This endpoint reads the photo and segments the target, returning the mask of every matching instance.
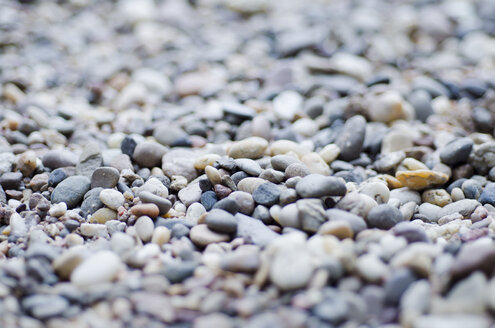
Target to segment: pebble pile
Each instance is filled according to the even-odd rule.
[[[489,328],[493,323],[495,308],[495,4],[492,0],[337,1],[193,0],[70,0],[64,1],[0,0],[0,327],[191,327],[196,328],[273,327],[334,327]]]

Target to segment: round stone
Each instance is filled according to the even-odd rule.
[[[262,157],[265,150],[268,146],[268,141],[262,138],[258,137],[250,137],[243,140],[237,142],[232,145],[229,150],[228,155],[233,158],[243,158],[256,159]]]
[[[467,161],[471,152],[473,148],[474,142],[469,138],[459,138],[455,139],[444,146],[440,153],[440,158],[443,163],[453,166],[463,163]]]
[[[150,141],[145,141],[140,143],[135,147],[134,152],[132,157],[140,166],[150,168],[155,167],[160,165],[163,156],[166,152],[166,148],[162,145],[158,143]]]
[[[72,273],[70,278],[71,282],[79,287],[83,287],[85,288],[94,286],[100,283],[110,282],[115,278],[122,267],[122,264],[119,258],[114,252],[104,250],[96,253],[82,262]]]
[[[235,217],[230,213],[224,210],[218,209],[212,209],[207,215],[205,221],[206,224],[209,229],[217,232],[226,233],[232,233],[236,232],[237,228],[237,221]]]
[[[153,233],[154,228],[154,224],[151,218],[147,216],[143,216],[139,217],[134,226],[135,226],[136,232],[138,236],[143,242],[147,242],[151,240]]]
[[[85,194],[90,188],[90,181],[88,177],[82,176],[72,176],[67,178],[58,184],[55,188],[52,193],[51,198],[52,203],[58,203],[62,202],[66,203],[68,208],[74,208],[82,201]]]
[[[373,228],[377,228],[386,230],[391,228],[401,221],[404,221],[401,213],[398,209],[387,204],[382,204],[370,210],[367,217],[367,221],[369,226]]]
[[[278,186],[270,182],[266,182],[268,183],[261,184],[253,193],[252,197],[256,203],[261,205],[270,206],[278,203],[280,195],[280,190]]]
[[[155,228],[152,235],[151,242],[157,244],[161,246],[164,244],[168,243],[171,237],[171,232],[168,228],[161,226]]]
[[[189,236],[192,241],[197,245],[201,247],[204,247],[208,245],[213,243],[226,242],[230,240],[230,236],[227,234],[215,232],[209,229],[206,224],[200,224],[191,228],[189,232]]]
[[[208,179],[211,183],[213,185],[220,184],[222,181],[221,175],[217,169],[211,166],[206,166],[205,168],[205,172]]]
[[[123,206],[123,205],[125,201],[124,197],[119,191],[112,189],[105,189],[100,192],[100,196],[99,196],[102,203],[105,204],[108,208],[116,210],[121,206]]]
[[[112,167],[101,167],[96,169],[93,173],[91,177],[91,188],[101,187],[104,188],[112,188],[116,186],[119,180],[120,176],[119,171]]]
[[[299,195],[304,198],[319,198],[327,196],[343,196],[346,194],[347,190],[345,183],[340,179],[334,177],[330,177],[317,174],[312,174],[302,178],[296,185],[296,190]]]

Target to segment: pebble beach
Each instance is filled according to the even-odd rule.
[[[311,0],[114,0],[0,1],[0,328],[125,328],[130,327],[217,328],[359,328],[495,328],[495,2],[491,0]]]

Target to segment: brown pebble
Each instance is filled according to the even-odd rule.
[[[216,194],[219,199],[222,199],[228,196],[232,191],[231,189],[222,185],[218,184],[217,183],[214,187],[214,190]]]
[[[131,209],[131,214],[132,214],[138,217],[143,216],[148,216],[154,218],[156,218],[159,214],[159,209],[157,205],[153,204],[141,204],[137,205],[134,205]]]

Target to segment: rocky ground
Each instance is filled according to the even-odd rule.
[[[495,314],[495,152],[495,4],[492,0],[338,1],[190,0],[122,0],[0,1],[0,327],[195,327],[343,327],[490,328]]]

